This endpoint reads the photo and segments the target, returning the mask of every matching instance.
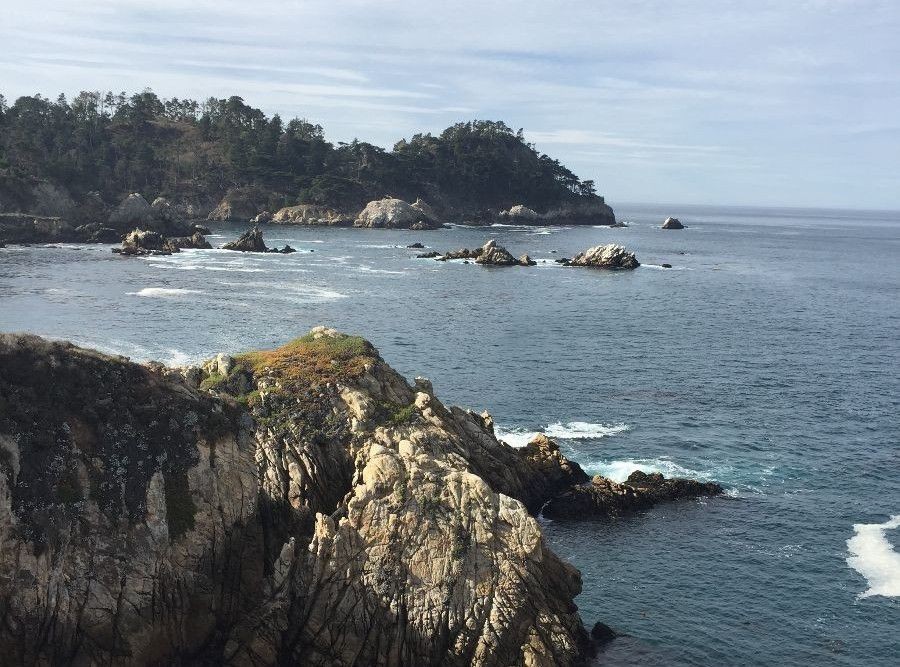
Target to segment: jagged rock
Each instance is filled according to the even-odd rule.
[[[533,266],[537,264],[528,254],[524,254],[518,259],[518,263],[522,266]]]
[[[192,371],[146,366],[30,336],[0,335],[0,544],[0,601],[6,622],[0,626],[0,651],[16,664],[50,664],[61,654],[72,664],[386,665],[571,665],[591,651],[591,644],[572,599],[581,591],[580,574],[553,554],[526,506],[539,508],[538,474],[548,488],[564,476],[564,458],[545,442],[527,456],[495,440],[490,418],[442,405],[422,382],[411,388],[366,341],[321,328],[281,348],[226,357]]]
[[[558,263],[562,263],[568,266],[579,266],[609,269],[635,269],[640,265],[633,252],[628,251],[625,247],[617,244],[606,244],[608,245],[596,246],[578,254],[570,260],[557,260]]]
[[[440,217],[431,205],[420,198],[418,198],[410,205],[422,214],[426,220],[439,224],[442,222]]]
[[[686,228],[677,218],[667,217],[663,224],[661,228],[669,230],[678,230]]]
[[[607,625],[601,622],[596,622],[591,631],[591,636],[598,646],[602,646],[613,640],[618,635],[614,630]]]
[[[272,221],[273,215],[268,211],[263,211],[250,219],[250,222],[255,225],[262,224],[266,224]]]
[[[537,212],[530,208],[521,204],[518,204],[505,211],[500,212],[500,216],[502,217],[514,219],[514,221],[524,220],[527,221],[532,221],[538,219],[539,215]]]
[[[386,198],[369,202],[359,214],[353,225],[357,227],[419,229],[434,229],[440,227],[441,223],[422,210],[423,207],[415,207],[404,200],[393,198]]]
[[[498,245],[495,240],[491,239],[483,245],[475,260],[476,263],[485,265],[506,266],[518,265],[519,261],[502,246]]]
[[[339,211],[323,206],[312,204],[301,204],[294,206],[282,208],[272,218],[272,224],[289,224],[323,226],[352,226],[353,220]]]
[[[412,249],[423,249],[426,247],[420,242],[416,242],[406,246],[407,248]]]
[[[478,257],[481,252],[481,248],[479,248],[472,250],[465,248],[453,251],[449,251],[435,258],[439,261],[445,261],[459,259],[474,259]]]
[[[179,251],[178,247],[168,243],[168,239],[158,232],[151,230],[134,229],[123,238],[121,248],[114,248],[112,252],[127,256],[168,255]]]
[[[422,259],[437,258],[441,257],[440,253],[436,251],[428,251],[428,252],[416,254],[416,259]]]
[[[667,479],[659,473],[646,474],[635,470],[622,485],[598,475],[593,478],[589,484],[573,487],[550,500],[542,509],[543,516],[555,519],[578,519],[588,517],[616,516],[624,513],[647,509],[661,502],[719,495],[724,492],[723,486],[715,483],[676,478]]]
[[[288,254],[296,252],[296,250],[289,245],[286,244],[283,248],[279,249],[277,249],[274,251],[283,254]]]
[[[255,226],[243,234],[236,240],[227,243],[223,245],[223,249],[244,252],[268,252],[269,250],[265,244],[262,233],[257,226]]]
[[[218,205],[208,214],[207,219],[211,221],[237,221],[246,222],[257,215],[264,207],[264,193],[255,188],[248,187],[229,189]]]
[[[178,249],[188,248],[197,249],[212,249],[211,245],[199,231],[195,231],[190,236],[180,237],[171,237],[167,239],[167,244],[171,247]]]

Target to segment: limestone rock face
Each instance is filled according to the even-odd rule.
[[[301,204],[296,206],[286,207],[281,209],[275,213],[271,220],[273,224],[326,226],[352,226],[353,220],[347,216],[333,209],[323,206],[311,204]]]
[[[421,229],[432,229],[440,226],[439,222],[426,213],[423,206],[416,207],[403,200],[394,198],[386,198],[369,202],[359,214],[354,224],[357,227],[386,228]]]
[[[596,246],[578,254],[573,258],[564,263],[570,266],[580,266],[607,269],[635,269],[640,265],[634,253],[629,251],[623,246],[616,244],[606,244],[608,245]]]
[[[663,224],[661,228],[668,230],[678,230],[686,228],[677,218],[667,217]]]

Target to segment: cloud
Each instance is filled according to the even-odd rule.
[[[899,180],[900,133],[896,132],[896,109],[900,103],[900,5],[890,0],[723,1],[689,0],[582,1],[460,0],[450,3],[404,0],[365,1],[201,0],[46,0],[40,3],[6,0],[0,30],[0,81],[7,98],[33,93],[73,95],[82,89],[139,90],[149,85],[162,95],[201,98],[237,94],[268,112],[304,116],[323,124],[332,140],[366,139],[387,147],[401,137],[477,117],[504,120],[585,178],[593,178],[609,199],[738,202],[770,198],[769,203],[900,207],[900,193],[874,184]],[[836,188],[850,164],[859,187]],[[797,187],[771,187],[771,174],[785,174]],[[868,191],[872,201],[857,201]]]

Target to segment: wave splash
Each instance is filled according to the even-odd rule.
[[[598,439],[619,434],[630,430],[630,426],[623,424],[609,424],[575,421],[566,423],[558,422],[548,425],[539,431],[517,428],[507,429],[499,426],[495,427],[495,433],[497,438],[504,441],[512,447],[519,448],[523,447],[539,433],[543,433],[549,438],[565,440]]]
[[[885,536],[885,531],[900,528],[900,515],[893,515],[890,520],[880,524],[857,524],[853,526],[855,532],[854,536],[847,540],[847,547],[850,554],[846,559],[847,565],[867,579],[868,589],[859,595],[859,599],[874,596],[900,597],[900,553],[896,552]]]
[[[175,297],[188,294],[196,294],[203,293],[199,290],[176,288],[148,287],[135,292],[126,292],[127,295],[147,297]]]

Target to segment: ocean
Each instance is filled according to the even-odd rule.
[[[665,505],[611,522],[542,522],[551,547],[582,570],[585,591],[576,599],[587,626],[600,619],[621,633],[598,659],[604,665],[801,665],[892,666],[900,663],[900,212],[618,205],[617,216],[628,228],[459,227],[431,232],[283,227],[264,228],[269,246],[288,243],[299,251],[289,256],[189,250],[168,257],[124,258],[112,255],[110,246],[56,245],[0,248],[0,330],[38,333],[138,359],[184,364],[229,351],[276,346],[322,323],[370,338],[390,364],[408,377],[428,376],[442,401],[491,412],[501,436],[517,446],[543,430],[588,471],[622,480],[634,469],[720,481],[729,491],[725,497]],[[482,245],[488,238],[539,261],[536,267],[497,268],[417,258],[407,245],[417,241],[437,251]],[[630,273],[559,267],[553,260],[610,241],[635,251],[643,266]],[[241,225],[214,228],[213,245],[238,236]],[[689,227],[681,232],[658,229],[666,215],[676,215]]]

